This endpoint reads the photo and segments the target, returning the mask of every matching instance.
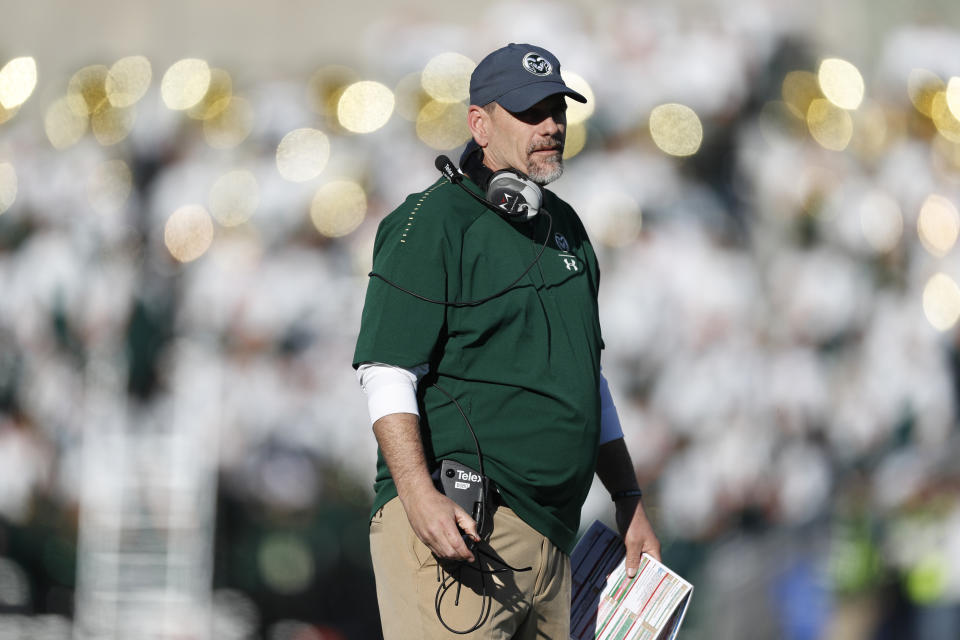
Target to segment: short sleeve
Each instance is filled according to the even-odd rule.
[[[373,274],[369,279],[354,360],[354,367],[364,362],[378,362],[409,368],[430,361],[445,331],[446,305],[422,300],[417,296],[445,302],[450,294],[450,282],[458,280],[457,272],[459,261],[455,253],[460,241],[451,242],[436,206],[442,207],[442,198],[437,198],[437,202],[424,204],[423,195],[413,196],[381,222],[375,243],[373,261]]]

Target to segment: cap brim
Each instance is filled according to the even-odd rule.
[[[524,111],[532,107],[542,100],[552,95],[563,94],[581,103],[587,103],[587,98],[560,82],[537,82],[510,91],[497,98],[495,101],[508,111],[516,113]]]

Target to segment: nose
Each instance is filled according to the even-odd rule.
[[[552,115],[548,115],[545,119],[540,122],[539,127],[539,133],[544,136],[548,137],[552,137],[559,133],[561,129],[559,124]]]

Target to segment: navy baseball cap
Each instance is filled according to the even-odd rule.
[[[518,113],[528,109],[547,97],[556,94],[564,94],[581,103],[587,103],[587,98],[565,85],[560,73],[560,63],[554,55],[545,49],[533,45],[511,43],[486,56],[473,71],[470,81],[470,104],[483,106],[495,101],[508,111]]]

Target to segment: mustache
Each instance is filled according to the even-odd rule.
[[[551,138],[543,141],[532,143],[528,146],[527,151],[528,155],[534,152],[542,150],[554,149],[558,152],[562,152],[564,147],[564,141],[560,138]]]

